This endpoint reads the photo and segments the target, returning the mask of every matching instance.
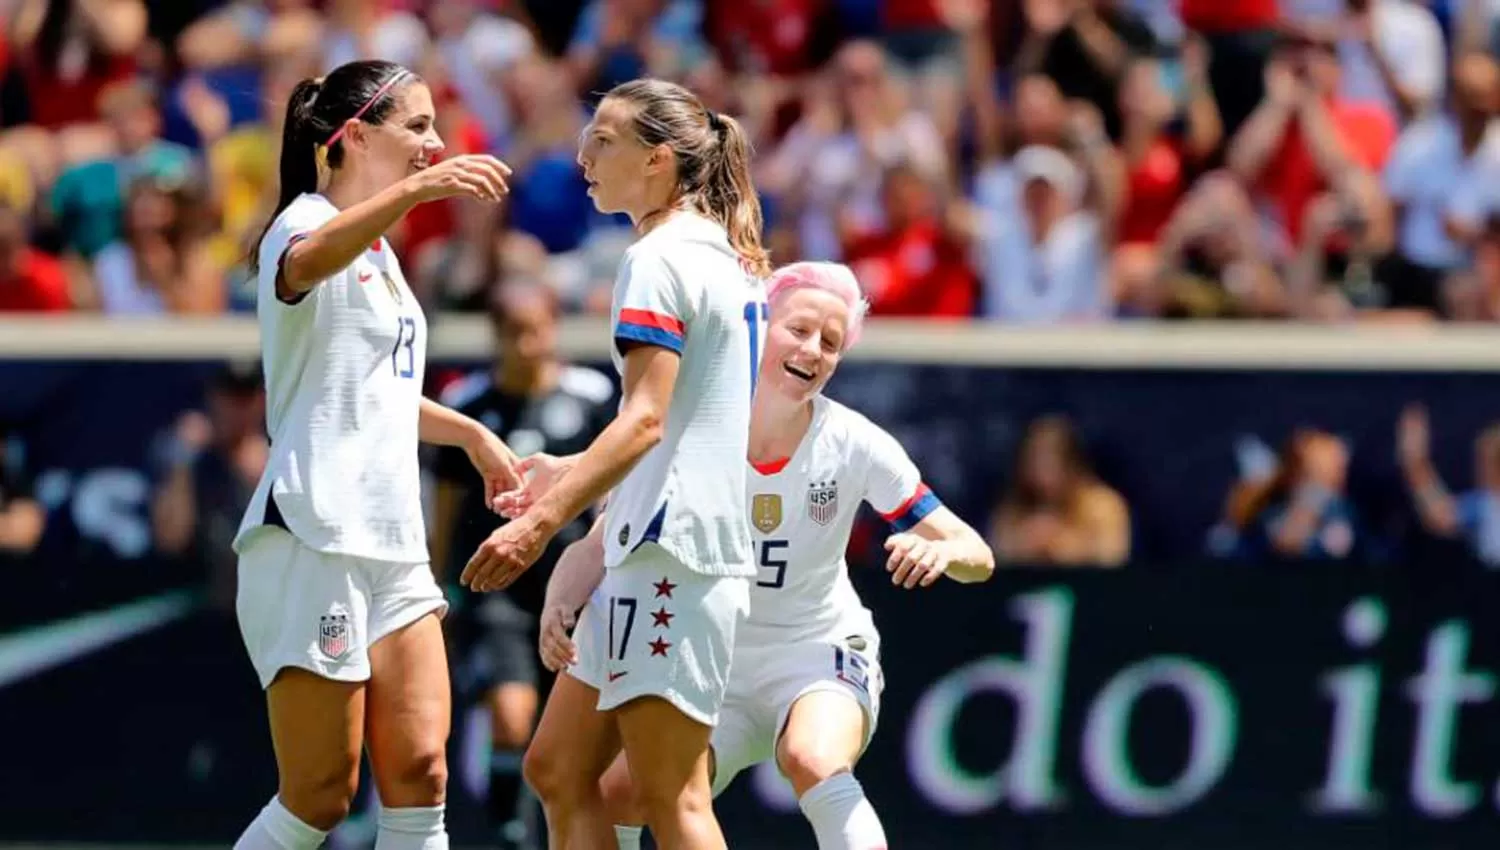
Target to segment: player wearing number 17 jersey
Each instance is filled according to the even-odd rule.
[[[598,499],[609,496],[601,524],[607,570],[578,641],[589,658],[558,679],[523,764],[524,776],[542,799],[553,846],[604,847],[613,833],[598,793],[600,776],[622,746],[639,769],[647,816],[663,846],[688,850],[717,850],[725,845],[711,810],[707,755],[709,735],[722,705],[737,626],[745,614],[756,566],[745,517],[745,457],[764,303],[762,280],[771,270],[759,241],[762,217],[750,178],[748,138],[733,119],[712,112],[691,92],[673,83],[642,79],[616,86],[601,102],[585,133],[579,160],[599,210],[628,213],[641,236],[625,255],[613,292],[612,354],[623,385],[620,412],[583,453],[571,459],[528,462],[534,474],[520,495],[536,496],[525,510],[486,540],[464,571],[463,582],[479,591],[502,589],[533,562],[546,540]],[[665,603],[670,614],[648,635],[647,609]]]
[[[960,582],[984,581],[993,571],[993,554],[975,531],[940,504],[896,440],[868,419],[820,394],[845,350],[857,339],[864,306],[856,280],[845,266],[801,262],[777,271],[769,285],[771,322],[751,421],[747,509],[760,570],[752,587],[751,611],[736,640],[728,692],[711,740],[714,793],[722,791],[743,768],[774,759],[793,786],[823,850],[875,850],[886,846],[883,828],[851,771],[876,726],[882,678],[879,662],[880,635],[850,581],[844,556],[859,503],[870,503],[893,528],[886,544],[892,580],[906,587],[927,586],[945,574]],[[617,762],[603,784],[618,824],[640,824],[625,762]],[[567,663],[569,653],[553,654],[566,610],[544,612],[543,657],[547,664]],[[639,827],[617,829],[621,848],[639,847]],[[586,555],[567,554],[555,582]],[[647,608],[653,619],[639,625],[655,632],[658,612]]]

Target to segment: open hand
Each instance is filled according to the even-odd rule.
[[[575,613],[566,605],[552,605],[543,610],[540,622],[539,655],[546,669],[555,673],[565,670],[578,662],[577,648],[570,634],[576,623]]]
[[[493,510],[502,516],[512,519],[523,516],[539,500],[576,464],[576,456],[560,457],[544,453],[537,453],[520,460],[516,467],[519,477],[514,487],[508,488],[496,494],[487,494]]]
[[[885,543],[885,550],[891,553],[886,566],[888,572],[892,573],[892,583],[910,589],[920,586],[929,587],[946,572],[951,561],[940,543],[909,532],[893,534]]]
[[[462,585],[476,592],[491,592],[507,588],[537,561],[551,537],[533,522],[522,518],[508,523],[495,531],[480,546],[463,570],[460,579]]]

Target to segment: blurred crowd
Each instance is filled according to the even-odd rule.
[[[646,74],[681,80],[751,130],[774,260],[837,259],[854,265],[880,316],[984,317],[1008,322],[1061,323],[1136,317],[1478,320],[1500,317],[1500,75],[1500,2],[1470,0],[0,0],[0,310],[211,314],[254,309],[244,258],[273,198],[284,96],[298,79],[362,56],[409,64],[433,85],[449,152],[492,151],[516,168],[511,200],[496,210],[458,201],[421,208],[395,238],[420,295],[433,310],[482,310],[493,287],[515,278],[550,284],[570,311],[601,311],[629,228],[593,211],[573,155],[592,100],[615,83]]]

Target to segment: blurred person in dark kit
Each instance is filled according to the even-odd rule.
[[[188,557],[207,568],[210,597],[215,606],[231,616],[234,611],[237,560],[230,546],[242,516],[265,465],[270,447],[264,430],[265,396],[259,366],[252,362],[225,364],[208,385],[206,411],[192,410],[183,413],[158,446],[159,481],[152,503],[153,534],[157,550],[163,554]]]
[[[459,703],[476,703],[484,708],[492,744],[487,803],[489,817],[503,848],[537,848],[537,807],[522,781],[521,764],[550,675],[545,681],[536,659],[537,631],[547,578],[564,548],[587,533],[593,517],[585,515],[555,538],[537,564],[504,593],[468,594],[457,589],[456,581],[469,557],[496,527],[496,516],[484,502],[484,490],[462,449],[443,449],[438,458],[436,504],[430,544],[434,568],[454,599],[449,625]],[[583,451],[614,416],[615,386],[603,373],[565,363],[558,354],[559,300],[547,283],[513,277],[496,287],[488,305],[497,343],[494,366],[467,376],[445,390],[443,402],[485,425],[521,456],[537,454],[568,455]]]

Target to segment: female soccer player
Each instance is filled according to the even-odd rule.
[[[842,357],[859,336],[865,305],[853,274],[842,265],[800,262],[777,271],[769,283],[771,323],[751,420],[749,506],[760,569],[752,594],[751,613],[736,642],[725,706],[711,740],[715,796],[743,769],[773,758],[791,784],[823,850],[875,850],[887,844],[881,823],[851,771],[874,733],[883,679],[878,661],[880,636],[850,581],[844,555],[860,501],[869,502],[895,530],[885,543],[892,582],[906,588],[927,587],[944,575],[961,582],[984,582],[993,572],[993,554],[978,533],[938,502],[896,440],[869,420],[820,394]],[[544,615],[541,652],[550,669],[572,664],[579,655],[566,634],[570,621],[599,572],[585,552],[567,554],[554,577]],[[609,770],[603,792],[617,824],[642,824],[631,786],[634,763],[621,759]],[[617,827],[621,850],[640,847],[640,826]],[[579,544],[597,565],[596,538]]]
[[[746,613],[755,566],[744,510],[750,406],[766,312],[761,282],[770,269],[760,241],[761,213],[750,179],[748,141],[735,120],[709,112],[692,92],[666,81],[640,80],[616,86],[603,99],[586,131],[578,158],[598,210],[628,213],[641,237],[625,255],[613,297],[614,363],[622,376],[623,396],[618,416],[584,452],[560,462],[544,461],[526,491],[541,493],[522,516],[496,531],[466,567],[461,581],[478,591],[500,589],[534,562],[548,540],[590,505],[610,494],[603,521],[606,571],[596,617],[578,640],[590,660],[558,678],[523,764],[524,775],[543,801],[553,847],[602,847],[614,838],[599,792],[599,780],[622,746],[631,755],[647,821],[664,849],[725,847],[711,808],[706,745],[722,704],[737,623]],[[651,607],[670,615],[645,622]]]
[[[482,425],[423,398],[425,318],[382,234],[418,203],[459,195],[497,202],[506,191],[507,167],[490,156],[459,157],[432,164],[443,144],[433,130],[433,101],[426,85],[405,67],[374,61],[345,64],[324,77],[300,82],[289,97],[280,156],[280,198],[252,261],[258,275],[258,303],[271,455],[233,544],[239,556],[237,610],[247,652],[267,693],[271,735],[278,762],[278,792],[235,844],[242,850],[314,850],[348,811],[357,783],[361,748],[367,749],[381,803],[377,850],[431,850],[448,847],[444,818],[450,689],[439,617],[447,608],[429,567],[419,489],[418,441],[464,447],[492,494],[519,484],[513,454]]]

